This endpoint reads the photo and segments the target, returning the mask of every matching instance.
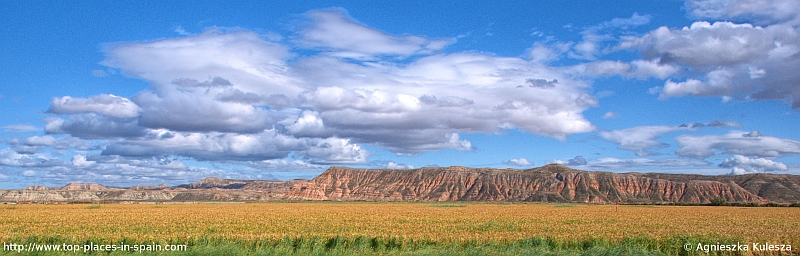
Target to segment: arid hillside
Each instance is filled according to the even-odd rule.
[[[800,176],[775,174],[756,174],[729,176],[715,176],[643,173],[616,173],[574,170],[561,165],[548,165],[543,167],[524,170],[456,167],[397,170],[332,167],[312,180],[272,181],[246,180],[229,180],[217,178],[208,178],[196,183],[172,187],[164,186],[139,186],[128,188],[114,188],[96,184],[71,184],[57,188],[34,186],[21,190],[0,190],[0,202],[120,202],[143,201],[264,201],[289,200],[378,201],[476,201],[613,203],[616,199],[623,203],[708,203],[719,196],[728,202],[779,203],[791,203],[800,202]]]

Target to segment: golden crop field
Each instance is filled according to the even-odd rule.
[[[530,237],[547,237],[572,240],[601,237],[605,239],[616,240],[632,237],[647,237],[657,239],[676,236],[695,236],[726,237],[755,242],[787,243],[800,246],[800,208],[774,207],[638,206],[620,206],[618,213],[613,205],[557,204],[496,204],[484,203],[462,204],[304,202],[300,203],[213,204],[176,205],[6,205],[0,206],[0,240],[16,239],[32,235],[43,236],[57,235],[71,239],[92,239],[115,240],[124,238],[158,240],[181,240],[196,237],[206,237],[248,241],[286,237],[330,237],[335,236],[402,237],[435,241],[455,241],[467,239],[482,241],[507,241]]]

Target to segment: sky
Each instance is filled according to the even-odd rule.
[[[437,166],[458,166],[526,169],[556,163],[587,171],[686,173],[713,175],[736,175],[761,172],[800,174],[800,2],[791,0],[556,1],[138,1],[122,2],[94,1],[0,1],[0,78],[0,188],[23,188],[29,185],[61,186],[71,182],[91,182],[114,186],[187,184],[208,177],[274,180],[315,177],[330,166],[403,169]]]

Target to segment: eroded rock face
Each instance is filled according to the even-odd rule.
[[[723,176],[684,175],[593,172],[574,170],[561,165],[550,165],[539,168],[525,170],[503,169],[475,169],[462,167],[426,168],[407,170],[371,170],[333,167],[309,182],[295,184],[287,194],[287,198],[293,200],[346,200],[389,201],[502,201],[611,203],[617,200],[629,203],[658,203],[667,202],[708,203],[715,197],[723,197],[729,202],[750,202],[765,203],[770,201],[787,203],[800,201],[800,177],[791,175],[759,174],[755,175]]]
[[[60,202],[81,201],[85,202],[112,201],[262,201],[285,200],[382,201],[479,201],[612,203],[616,200],[626,203],[662,203],[667,202],[708,203],[715,197],[723,197],[729,202],[770,202],[789,203],[800,202],[800,176],[791,175],[761,174],[726,176],[592,172],[574,170],[561,165],[549,165],[527,170],[456,167],[401,170],[380,169],[376,170],[333,167],[312,180],[272,181],[244,180],[229,180],[217,178],[208,178],[196,183],[172,187],[164,186],[140,186],[128,188],[111,188],[96,184],[72,184],[59,188],[30,187],[24,190],[12,190],[0,191],[0,202]]]
[[[110,188],[99,184],[91,183],[70,183],[60,188],[59,190],[76,191],[85,191],[83,190],[98,191],[113,190],[116,188]]]

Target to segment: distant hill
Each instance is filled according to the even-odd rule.
[[[647,173],[618,173],[577,170],[554,164],[526,170],[454,167],[395,170],[383,169],[358,169],[333,166],[312,180],[272,181],[207,178],[195,183],[173,187],[163,186],[140,186],[128,188],[111,188],[96,184],[69,184],[60,188],[49,188],[33,186],[23,190],[0,190],[0,202],[47,202],[182,201],[259,201],[292,200],[377,201],[483,201],[506,202],[562,202],[613,203],[616,199],[623,203],[679,203],[704,204],[719,196],[729,202],[752,203],[800,203],[800,176],[780,174],[759,174],[714,176]]]

